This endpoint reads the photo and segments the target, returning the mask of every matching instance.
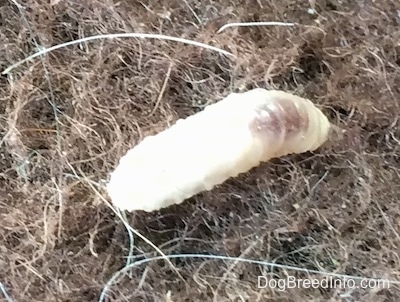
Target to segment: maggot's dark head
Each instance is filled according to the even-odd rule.
[[[276,91],[258,90],[256,96],[260,101],[257,100],[254,117],[249,125],[251,132],[256,136],[262,139],[275,154],[280,156],[290,153],[301,153],[307,151],[313,151],[326,141],[329,135],[330,123],[324,114],[310,101],[282,91]]]
[[[251,132],[262,136],[265,135],[273,135],[286,140],[305,132],[309,126],[309,117],[304,107],[300,104],[290,99],[283,97],[278,97],[260,105],[256,110],[256,115],[250,125]]]

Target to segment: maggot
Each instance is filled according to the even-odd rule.
[[[135,210],[154,211],[174,204],[178,204],[200,192],[208,190],[232,177],[239,175],[268,160],[293,153],[301,153],[319,148],[328,138],[331,125],[326,116],[309,100],[281,91],[257,88],[243,93],[232,93],[222,100],[206,107],[203,111],[178,121],[171,127],[153,136],[146,137],[121,158],[117,167],[111,174],[107,189],[109,195],[114,205],[123,210],[131,211]]]

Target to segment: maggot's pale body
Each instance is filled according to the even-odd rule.
[[[327,140],[330,124],[326,117],[311,101],[280,91],[270,91],[258,88],[244,93],[233,93],[217,103],[207,106],[203,111],[178,121],[168,129],[156,135],[147,137],[122,157],[116,169],[112,174],[107,189],[114,205],[120,209],[130,211],[137,210],[152,211],[182,202],[186,199],[200,192],[208,190],[230,178],[247,171],[263,162],[275,157],[315,150]]]

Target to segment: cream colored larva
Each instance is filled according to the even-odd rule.
[[[148,136],[121,158],[118,166],[111,176],[107,189],[114,205],[123,210],[131,211],[135,210],[154,211],[174,204],[178,204],[197,193],[208,190],[230,178],[247,171],[263,162],[275,157],[315,150],[327,140],[330,124],[327,118],[311,101],[280,91],[257,88],[244,93],[232,93],[222,100],[187,118],[179,120],[168,129],[154,136]]]

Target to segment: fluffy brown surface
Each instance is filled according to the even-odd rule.
[[[173,0],[161,1],[26,1],[16,2],[2,0],[0,4],[0,70],[4,69],[37,50],[74,39],[103,33],[132,32],[159,33],[208,43],[234,53],[237,58],[230,58],[196,47],[167,41],[127,39],[100,40],[61,49],[22,65],[0,80],[0,280],[14,301],[97,301],[102,288],[112,275],[124,266],[129,247],[129,240],[124,226],[94,190],[108,176],[126,150],[147,135],[159,132],[180,117],[185,117],[222,98],[232,91],[242,91],[256,87],[282,89],[314,100],[333,122],[346,131],[316,152],[274,160],[182,204],[154,213],[136,213],[128,215],[129,222],[166,254],[187,253],[217,254],[264,260],[299,267],[362,276],[398,279],[400,264],[400,157],[400,128],[398,119],[400,112],[400,5],[397,0],[375,1],[316,1],[316,15],[306,11],[314,1],[266,1],[246,0],[216,1]],[[156,261],[134,268],[109,289],[107,301],[399,301],[400,292],[396,286],[382,290],[318,289],[257,289],[257,276],[272,271],[262,266],[224,261],[197,259],[177,259],[171,261],[183,277],[184,283],[165,261]],[[295,27],[230,28],[217,35],[218,28],[226,23],[240,21],[284,21],[301,23]],[[147,243],[135,237],[134,256],[149,257],[158,254]],[[276,276],[308,276],[288,270],[275,269]],[[6,300],[0,290],[0,301]]]

